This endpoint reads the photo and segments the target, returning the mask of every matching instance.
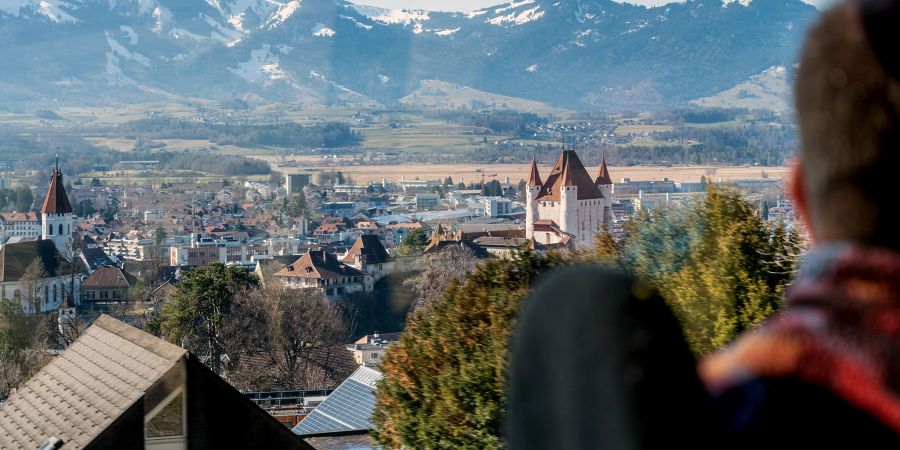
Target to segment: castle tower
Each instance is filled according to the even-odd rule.
[[[541,180],[535,158],[533,158],[531,170],[525,194],[526,196],[526,239],[532,239],[534,235],[534,221],[540,220],[538,206],[537,198],[540,193],[543,184]]]
[[[63,178],[57,159],[51,178],[49,189],[41,210],[42,220],[42,239],[51,240],[62,255],[70,258],[71,249],[70,247],[74,214],[64,187]]]
[[[595,183],[603,194],[606,200],[603,215],[603,224],[609,229],[611,229],[613,218],[612,210],[613,182],[609,173],[604,155],[601,161],[599,172],[597,177]]]

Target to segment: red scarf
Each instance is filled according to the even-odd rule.
[[[757,378],[770,377],[792,377],[826,388],[860,410],[864,411],[900,433],[900,254],[882,249],[869,249],[847,246],[830,246],[811,253],[798,280],[788,291],[785,310],[759,329],[746,334],[726,350],[702,362],[700,372],[709,389],[715,393]]]

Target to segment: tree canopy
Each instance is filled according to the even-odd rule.
[[[224,332],[225,322],[231,311],[235,296],[258,284],[258,280],[254,275],[239,267],[215,263],[209,266],[192,269],[179,281],[170,301],[164,304],[159,317],[159,332],[162,337],[193,352],[206,361],[207,365],[217,373],[221,371],[221,358],[225,351]]]
[[[496,260],[479,267],[461,283],[452,282],[444,295],[444,299],[414,313],[408,322],[406,331],[398,344],[389,349],[381,365],[385,376],[379,386],[373,422],[376,426],[375,436],[380,443],[390,448],[498,448],[503,445],[500,436],[506,401],[504,392],[510,339],[522,304],[535,277],[558,264],[559,260],[555,255],[543,256],[525,251],[510,260]]]

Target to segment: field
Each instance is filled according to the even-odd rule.
[[[317,172],[325,170],[339,170],[351,176],[355,183],[367,183],[372,181],[410,179],[443,179],[449,175],[456,184],[462,181],[468,183],[480,181],[483,173],[489,181],[495,173],[497,180],[504,182],[507,176],[513,184],[522,179],[527,179],[531,164],[498,164],[492,165],[470,164],[424,164],[382,165],[350,165],[348,160],[336,159],[326,159],[319,157],[294,157],[299,167],[295,168],[280,168],[275,166],[273,157],[257,156],[272,163],[274,168],[286,173],[307,172]],[[633,166],[629,167],[610,167],[611,176],[617,182],[624,178],[636,180],[661,180],[665,178],[677,182],[699,182],[702,176],[715,180],[755,179],[762,178],[764,173],[771,179],[783,179],[788,173],[790,169],[786,167],[721,167],[696,166],[676,167],[654,166]],[[552,166],[543,166],[538,169],[544,177],[551,172]],[[588,167],[589,173],[594,176],[598,168]]]

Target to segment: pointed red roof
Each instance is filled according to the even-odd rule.
[[[41,213],[46,214],[71,214],[73,211],[64,187],[62,174],[57,163],[52,174],[49,190],[41,209]]]
[[[595,184],[600,185],[612,185],[613,183],[608,170],[605,159],[604,157],[601,161],[600,167],[597,179],[596,178]]]
[[[536,200],[559,201],[561,197],[560,192],[564,186],[577,186],[577,200],[584,200],[604,198],[602,193],[588,173],[575,152],[570,149],[562,152],[546,182]]]
[[[532,165],[528,182],[528,186],[542,186],[543,184],[541,180],[537,165],[536,166],[536,161],[533,157]]]

